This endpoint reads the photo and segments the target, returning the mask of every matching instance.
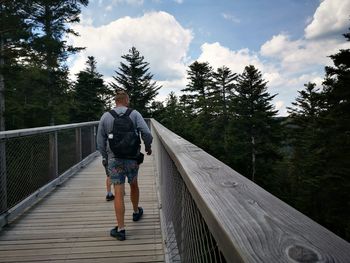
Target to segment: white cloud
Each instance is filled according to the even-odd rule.
[[[114,71],[119,67],[122,55],[127,54],[129,49],[134,45],[150,64],[150,72],[154,74],[154,79],[159,80],[172,80],[183,77],[186,72],[187,51],[190,43],[193,37],[191,31],[182,27],[173,16],[165,12],[151,12],[135,18],[125,17],[99,27],[94,27],[90,25],[78,25],[73,28],[80,33],[81,37],[74,37],[71,40],[75,46],[85,46],[86,50],[80,53],[72,63],[71,72],[73,74],[78,73],[83,67],[88,55],[96,58],[99,71],[105,75],[115,75]]]
[[[311,22],[305,29],[305,38],[308,39],[320,38],[327,37],[331,35],[333,36],[340,37],[342,33],[345,33],[349,23],[350,5],[350,1],[346,0],[323,0],[320,4],[315,13]]]
[[[276,110],[279,110],[281,115],[286,115],[285,104],[285,102],[280,100],[279,100],[274,103]]]
[[[145,0],[112,0],[111,3],[114,7],[115,6],[123,4],[126,4],[134,6],[139,6],[143,5],[144,1]],[[100,1],[100,5],[102,4]]]
[[[182,94],[181,90],[185,88],[188,82],[186,78],[186,75],[185,75],[181,78],[172,80],[158,81],[159,86],[160,85],[162,85],[163,88],[159,90],[159,94],[157,95],[156,100],[160,101],[164,101],[172,91],[178,96],[179,96]]]
[[[225,13],[223,13],[221,14],[223,18],[229,21],[236,23],[240,23],[240,19],[239,19],[233,15],[231,14]]]
[[[179,4],[182,4],[183,2],[183,0],[175,0],[173,1]]]
[[[233,72],[238,73],[243,73],[244,67],[249,65],[253,65],[261,70],[263,66],[257,55],[247,49],[242,49],[237,51],[233,51],[217,42],[210,44],[205,42],[201,47],[202,52],[197,61],[207,62],[216,69],[225,65],[230,68]]]
[[[289,36],[283,33],[272,37],[272,39],[266,42],[261,46],[260,55],[278,60],[282,69],[294,73],[299,72],[303,72],[311,67],[318,67],[332,64],[332,61],[329,57],[329,55],[337,53],[339,49],[345,49],[350,47],[349,43],[344,40],[329,38],[314,40],[300,39],[294,40],[290,40]]]
[[[290,50],[294,50],[299,48],[300,46],[301,48],[302,42],[300,41],[295,41],[293,42],[289,40],[289,36],[287,34],[281,33],[283,34],[276,35],[272,37],[272,39],[266,42],[261,46],[260,53],[264,56],[273,56],[282,57],[289,53]]]

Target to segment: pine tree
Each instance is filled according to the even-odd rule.
[[[215,112],[219,115],[223,117],[223,119],[227,121],[229,116],[229,109],[230,101],[232,97],[234,90],[234,82],[237,78],[237,74],[232,72],[228,67],[224,66],[218,69],[213,75],[214,79],[214,85],[212,86],[213,90],[212,94],[214,95]]]
[[[167,128],[180,135],[183,133],[182,131],[185,125],[185,121],[186,121],[184,117],[180,106],[178,97],[176,96],[174,92],[171,92],[167,97],[165,101],[165,109],[164,107],[165,113],[162,122]]]
[[[346,201],[350,199],[350,108],[350,49],[341,50],[336,54],[330,56],[333,61],[334,65],[325,68],[326,74],[325,79],[323,84],[324,88],[323,94],[325,99],[325,109],[321,116],[321,131],[322,131],[320,143],[319,153],[322,157],[322,161],[321,165],[323,168],[321,180],[319,182],[321,186],[325,186],[322,191],[323,195],[322,200],[322,223],[346,239],[350,240],[350,203]],[[344,35],[348,42],[350,39],[350,33]]]
[[[186,94],[181,97],[190,120],[191,119],[191,133],[194,138],[193,142],[207,151],[210,152],[211,139],[210,138],[211,134],[210,127],[212,126],[211,119],[212,106],[210,102],[211,90],[213,83],[213,68],[206,62],[198,62],[196,61],[189,66],[189,70],[187,71],[189,83],[187,84],[187,88],[182,90]]]
[[[28,43],[30,42],[31,34],[31,26],[27,19],[28,19],[30,12],[30,6],[27,1],[22,0],[14,1],[9,1],[1,0],[0,3],[0,131],[5,130],[5,106],[6,82],[11,79],[5,74],[8,72],[12,72],[17,63],[16,59],[20,56],[22,60],[27,56],[28,50]]]
[[[250,65],[245,67],[243,74],[239,75],[237,81],[235,88],[235,94],[232,101],[232,108],[234,115],[231,125],[232,137],[232,167],[263,186],[267,186],[270,179],[268,176],[272,174],[274,162],[281,157],[278,151],[279,139],[279,124],[276,118],[277,112],[271,102],[276,95],[270,95],[267,91],[266,81],[263,80],[260,72],[254,66]]]
[[[211,149],[222,162],[227,162],[230,148],[228,137],[229,137],[228,130],[228,125],[231,119],[230,109],[229,107],[231,103],[232,98],[234,91],[235,81],[237,77],[237,74],[232,72],[228,67],[224,66],[219,68],[213,74],[213,83],[210,98],[210,103],[212,106],[212,115],[214,115],[212,119],[211,136],[213,141],[218,141],[221,143],[211,143]]]
[[[322,190],[319,184],[319,179],[323,169],[321,162],[321,156],[319,153],[320,141],[321,137],[320,130],[320,116],[323,110],[323,97],[321,93],[314,83],[309,83],[304,85],[305,89],[300,91],[296,101],[292,103],[293,107],[288,107],[289,117],[289,122],[287,127],[289,131],[288,135],[291,148],[291,153],[290,162],[291,164],[289,177],[291,178],[291,198],[290,203],[304,213],[310,215],[314,218],[320,218],[321,214],[320,203],[320,194]]]
[[[126,64],[122,62],[120,64],[119,71],[115,71],[117,75],[113,77],[116,83],[111,83],[111,86],[116,90],[125,90],[128,92],[130,99],[130,107],[137,109],[144,117],[150,114],[150,107],[152,100],[156,97],[161,86],[157,85],[156,81],[153,81],[153,75],[149,71],[149,63],[145,61],[143,56],[141,56],[139,51],[134,47],[129,50],[129,54],[123,55],[122,58],[126,60]]]
[[[89,56],[86,63],[87,67],[84,71],[79,72],[77,75],[77,81],[74,86],[74,90],[73,94],[74,104],[73,102],[74,107],[72,115],[72,121],[76,122],[80,122],[93,121],[98,120],[104,111],[110,108],[109,102],[112,98],[113,94],[104,84],[101,74],[97,72],[96,65],[97,64],[93,56]]]
[[[47,71],[47,76],[45,85],[47,90],[47,112],[48,114],[47,121],[52,125],[58,122],[55,119],[61,118],[58,113],[62,112],[61,105],[67,100],[64,97],[68,88],[65,81],[61,82],[63,75],[67,75],[67,68],[63,65],[68,56],[77,52],[83,49],[68,45],[63,37],[70,34],[78,35],[75,31],[70,28],[68,24],[78,23],[80,20],[79,15],[81,11],[81,7],[88,5],[88,0],[36,0],[32,2],[33,10],[30,19],[32,22],[34,30],[36,33],[33,43],[33,47],[35,58],[32,62],[41,65],[43,69]]]
[[[193,106],[197,114],[201,115],[203,113],[206,117],[209,113],[209,103],[208,99],[212,85],[213,70],[211,66],[206,62],[201,63],[196,61],[189,66],[189,70],[187,71],[189,83],[185,89],[182,89],[183,92],[189,93],[186,98]]]

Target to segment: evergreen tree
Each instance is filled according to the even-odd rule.
[[[181,110],[181,109],[178,98],[173,91],[168,96],[165,101],[165,115],[162,120],[163,125],[164,125],[169,129],[178,134],[181,134],[185,124],[185,119]]]
[[[291,200],[288,201],[301,211],[311,216],[315,219],[319,219],[322,215],[322,210],[320,206],[320,201],[322,190],[319,184],[319,179],[322,173],[323,168],[321,164],[322,157],[319,153],[321,136],[320,131],[320,117],[324,104],[322,95],[314,83],[309,83],[304,85],[305,89],[300,91],[296,101],[292,103],[293,107],[288,108],[290,114],[289,118],[290,122],[287,126],[289,130],[289,141],[292,151],[290,159],[291,167],[290,166]]]
[[[56,121],[54,120],[62,117],[58,114],[63,111],[60,108],[66,100],[64,97],[65,91],[68,89],[66,81],[60,81],[65,79],[61,77],[68,74],[67,68],[63,64],[69,55],[77,52],[83,48],[77,48],[67,44],[63,37],[70,34],[78,35],[75,31],[70,28],[68,24],[77,23],[80,21],[79,15],[81,11],[81,6],[86,6],[89,0],[35,0],[32,4],[34,9],[30,18],[34,26],[34,30],[36,33],[33,43],[33,48],[35,56],[34,63],[41,65],[43,69],[47,71],[47,76],[45,85],[47,90],[47,111],[48,115],[47,120],[52,126]]]
[[[237,74],[232,72],[228,67],[224,66],[219,68],[213,74],[214,79],[210,99],[210,103],[212,106],[212,114],[214,118],[212,118],[211,133],[212,140],[221,143],[211,143],[211,148],[218,158],[224,162],[228,161],[229,152],[231,147],[230,147],[228,139],[229,136],[227,127],[231,119],[230,116],[230,108],[229,108],[232,98],[234,90],[234,82],[237,78]]]
[[[234,82],[237,78],[237,74],[232,72],[228,67],[224,66],[218,69],[213,75],[214,79],[213,91],[214,99],[215,111],[218,115],[223,117],[224,120],[228,121],[230,100],[231,100],[234,90]]]
[[[210,102],[211,93],[211,89],[213,84],[213,70],[211,66],[206,62],[201,63],[196,61],[189,66],[189,70],[187,71],[189,83],[188,82],[187,88],[183,89],[182,91],[187,93],[182,97],[183,104],[184,102],[186,111],[190,114],[192,114],[188,116],[192,119],[191,122],[191,132],[194,137],[194,143],[201,147],[210,152],[210,148],[211,140],[210,138],[211,134],[210,128],[213,123],[211,123],[211,119],[212,106]],[[197,117],[193,118],[194,114]]]
[[[250,65],[245,67],[243,74],[239,75],[237,81],[235,88],[235,94],[232,101],[234,116],[231,125],[231,129],[232,167],[266,188],[272,180],[268,177],[273,173],[273,165],[276,160],[280,158],[278,150],[279,142],[279,125],[278,121],[275,117],[277,112],[271,102],[276,95],[270,95],[267,91],[266,82],[262,79],[262,75],[254,66]]]
[[[152,100],[157,96],[158,92],[157,91],[162,87],[157,85],[156,81],[152,81],[153,75],[149,71],[149,62],[144,61],[144,57],[140,55],[139,51],[134,47],[129,50],[129,54],[123,55],[122,58],[126,60],[126,64],[122,62],[120,64],[119,71],[115,71],[117,75],[113,77],[117,83],[111,83],[111,86],[116,90],[126,90],[130,97],[130,107],[137,109],[143,116],[149,115],[151,110],[150,107]]]
[[[212,88],[213,74],[213,70],[211,66],[206,62],[201,63],[196,61],[189,66],[189,70],[187,71],[189,83],[186,88],[181,91],[188,93],[186,98],[193,106],[197,114],[204,114],[206,117],[209,113],[209,101],[208,101],[210,94],[210,89]]]
[[[319,150],[319,153],[322,158],[321,164],[323,168],[321,180],[319,182],[321,186],[327,186],[322,189],[323,196],[322,197],[322,224],[330,228],[336,233],[350,240],[350,203],[346,201],[350,199],[350,122],[350,49],[344,50],[340,50],[337,54],[330,56],[335,66],[325,68],[326,74],[323,85],[324,89],[323,93],[325,101],[325,109],[322,114],[320,129],[322,131]],[[350,33],[344,35],[348,42],[350,39]]]
[[[150,108],[150,117],[156,119],[158,121],[162,122],[162,120],[165,116],[165,108],[163,104],[163,102],[157,101],[152,101]]]
[[[31,26],[27,19],[28,19],[30,12],[30,6],[28,2],[23,0],[13,1],[0,0],[0,5],[0,131],[5,129],[5,106],[6,82],[11,79],[5,74],[13,71],[17,64],[17,59],[19,56],[23,60],[27,56],[28,50],[28,44],[31,38]]]
[[[96,62],[93,56],[89,56],[87,62],[87,68],[77,74],[77,81],[74,87],[73,97],[74,103],[74,107],[72,115],[72,121],[76,122],[80,122],[93,121],[98,120],[104,111],[110,108],[109,102],[112,98],[113,94],[104,84],[102,77],[102,75],[97,72],[96,66]]]

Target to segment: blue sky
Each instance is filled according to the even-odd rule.
[[[215,69],[224,65],[230,67],[233,72],[242,73],[245,65],[254,64],[262,73],[264,79],[268,81],[269,93],[278,94],[273,102],[281,115],[286,115],[286,109],[297,95],[297,90],[303,89],[303,84],[311,81],[321,85],[324,74],[324,65],[331,65],[331,60],[327,57],[342,48],[350,48],[349,44],[341,34],[347,32],[350,25],[350,0],[210,0],[90,0],[89,6],[82,10],[81,23],[73,27],[82,36],[69,39],[75,45],[87,47],[85,51],[69,59],[72,76],[85,67],[84,63],[90,54],[96,57],[99,72],[104,75],[105,82],[110,82],[121,60],[121,55],[126,54],[131,46],[135,46],[150,64],[150,70],[156,80],[163,86],[157,99],[163,101],[172,90],[179,95],[187,83],[186,76],[187,67],[196,60],[209,62]]]

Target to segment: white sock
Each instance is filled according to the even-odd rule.
[[[112,196],[113,195],[112,192],[107,192],[107,193],[108,196]]]

